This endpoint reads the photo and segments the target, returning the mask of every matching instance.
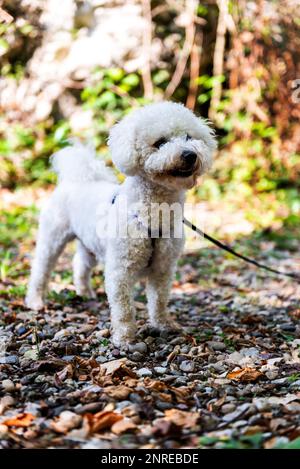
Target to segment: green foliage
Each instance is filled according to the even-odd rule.
[[[4,209],[1,213],[0,224],[0,244],[8,248],[15,247],[20,241],[24,241],[32,236],[32,233],[36,226],[37,210],[34,206],[29,207],[15,207],[8,211]],[[9,254],[5,253],[2,261],[6,262],[9,258]]]
[[[262,444],[265,438],[262,433],[258,433],[253,435],[242,435],[238,437],[234,438],[229,438],[224,436],[223,438],[215,437],[204,437],[206,436],[200,438],[199,443],[200,447],[211,447],[212,445],[216,448],[221,449],[258,449],[262,447]]]

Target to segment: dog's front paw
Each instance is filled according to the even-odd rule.
[[[122,327],[118,327],[113,329],[112,337],[112,341],[115,347],[116,347],[123,350],[128,350],[129,345],[135,342],[136,338],[136,329],[132,327]]]
[[[32,310],[34,311],[38,311],[44,308],[44,303],[42,297],[38,296],[27,296],[25,300],[25,304],[27,308]]]
[[[182,327],[174,320],[169,318],[168,319],[152,321],[151,324],[151,326],[160,331],[168,332],[172,333],[173,332],[177,332],[182,331]]]

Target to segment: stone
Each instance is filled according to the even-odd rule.
[[[236,407],[235,405],[231,403],[227,403],[222,406],[221,411],[224,415],[225,414],[231,413],[235,411]]]
[[[190,373],[194,371],[195,369],[195,363],[192,361],[184,360],[180,365],[180,370],[184,371],[185,372]]]
[[[166,367],[162,367],[158,366],[159,367],[154,367],[154,370],[157,374],[162,375],[166,373],[167,369]]]
[[[226,345],[222,342],[214,341],[208,341],[207,344],[209,347],[216,351],[222,351],[226,349]]]
[[[138,353],[145,354],[147,351],[147,345],[143,342],[139,342],[134,344],[129,344],[129,346],[128,348],[131,353],[136,352],[140,352]]]
[[[12,355],[8,356],[4,356],[0,357],[0,364],[6,364],[15,365],[19,363],[19,360],[17,356],[15,355]]]
[[[2,381],[2,387],[5,392],[11,392],[15,390],[15,386],[12,380],[8,379],[6,379]]]
[[[152,375],[152,371],[148,368],[142,368],[138,370],[137,371],[137,375],[140,377],[151,377]]]

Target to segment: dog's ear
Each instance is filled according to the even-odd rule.
[[[136,174],[137,170],[137,153],[135,147],[135,128],[134,123],[128,117],[113,126],[109,134],[108,144],[111,151],[112,160],[116,167],[123,173],[130,176]]]
[[[197,117],[197,125],[199,134],[206,145],[211,152],[212,154],[217,148],[217,141],[214,129],[211,126],[209,121],[205,119]]]

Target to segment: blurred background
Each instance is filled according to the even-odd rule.
[[[267,1],[195,0],[83,0],[1,0],[0,46],[1,66],[0,95],[0,149],[1,213],[2,277],[8,277],[16,251],[28,251],[36,225],[38,207],[55,184],[55,176],[49,169],[49,158],[71,135],[93,141],[99,154],[111,165],[106,143],[109,128],[125,114],[146,103],[166,99],[182,102],[197,113],[210,119],[217,132],[219,148],[213,169],[189,195],[189,201],[202,204],[203,213],[207,214],[207,230],[229,240],[263,237],[269,245],[296,250],[299,225],[300,203],[299,193],[300,179],[300,79],[300,21],[298,0]]]

